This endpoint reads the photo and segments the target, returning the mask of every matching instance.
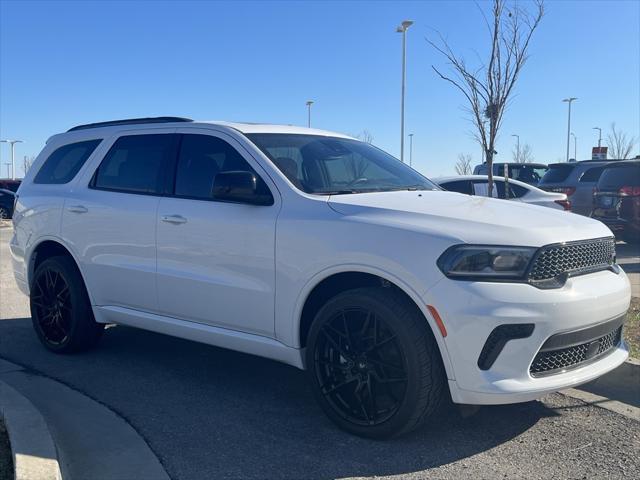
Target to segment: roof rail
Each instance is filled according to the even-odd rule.
[[[192,119],[181,117],[155,117],[139,118],[125,119],[102,122],[80,125],[71,128],[66,132],[70,132],[80,130],[96,128],[112,126],[125,125],[145,124],[166,123],[189,122],[193,122]]]

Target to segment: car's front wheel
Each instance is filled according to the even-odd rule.
[[[357,435],[374,438],[386,438],[403,434],[420,426],[440,405],[446,394],[445,376],[438,348],[426,320],[410,301],[392,288],[358,288],[344,292],[332,298],[319,310],[311,327],[307,344],[306,362],[315,395],[326,414],[341,428]]]
[[[104,325],[95,322],[87,292],[81,275],[72,259],[62,256],[57,256],[45,260],[36,268],[30,292],[30,305],[33,325],[39,339],[44,346],[57,353],[68,353],[87,349],[95,345],[103,332]]]

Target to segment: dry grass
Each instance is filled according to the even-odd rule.
[[[13,473],[13,467],[11,451],[8,437],[3,420],[0,416],[0,480],[13,480],[14,476]]]
[[[625,340],[630,348],[630,356],[636,359],[640,359],[640,298],[636,297],[632,297],[631,305],[627,314],[624,331]]]

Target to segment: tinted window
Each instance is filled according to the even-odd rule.
[[[594,167],[596,168],[591,168],[585,171],[580,177],[579,182],[597,182],[601,175],[605,167]]]
[[[308,193],[323,194],[338,194],[415,189],[426,190],[438,190],[436,186],[420,174],[383,151],[367,143],[344,138],[296,134],[250,134],[248,136],[293,184]]]
[[[55,150],[46,160],[37,174],[34,179],[34,183],[39,184],[63,184],[67,183],[73,179],[85,162],[101,141],[101,139],[80,142],[66,145]]]
[[[96,188],[138,193],[161,193],[163,189],[162,185],[164,177],[163,173],[166,169],[169,160],[173,155],[176,135],[166,134],[152,134],[148,135],[136,135],[120,137],[110,149],[95,174],[92,186]]]
[[[452,181],[440,184],[445,190],[450,191],[466,194],[472,194],[471,182],[466,180],[459,180],[455,181]]]
[[[570,164],[560,164],[558,165],[553,165],[549,166],[549,169],[542,179],[540,183],[542,184],[551,183],[559,183],[565,181],[569,176],[575,166]]]
[[[603,191],[616,190],[623,186],[640,186],[640,164],[635,164],[622,167],[612,167],[604,169],[604,170],[598,182],[598,189]]]
[[[222,139],[205,135],[185,134],[182,139],[176,172],[175,187],[175,195],[194,198],[207,199],[212,199],[212,189],[215,177],[219,172],[236,171],[249,171],[255,173],[253,169],[233,147]]]

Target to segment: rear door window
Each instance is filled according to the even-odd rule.
[[[562,164],[558,165],[553,165],[549,166],[549,169],[542,179],[540,183],[542,184],[555,183],[559,183],[563,182],[568,179],[568,178],[575,166],[570,164]]]
[[[102,139],[96,139],[66,145],[57,149],[47,158],[34,179],[34,183],[39,184],[66,184],[72,180],[89,157],[100,143]]]
[[[473,194],[472,185],[469,180],[458,180],[442,183],[441,186],[446,190],[470,195]]]
[[[489,196],[489,190],[487,181],[478,181],[473,183],[473,194],[480,196]],[[498,198],[498,188],[497,186],[499,182],[494,182],[496,188],[492,189],[492,198]],[[504,193],[504,185],[502,185],[502,190]]]
[[[159,194],[164,192],[165,174],[168,168],[169,163],[175,155],[175,148],[178,136],[174,134],[144,134],[120,137],[111,148],[96,171],[91,185],[93,188],[133,193]]]

